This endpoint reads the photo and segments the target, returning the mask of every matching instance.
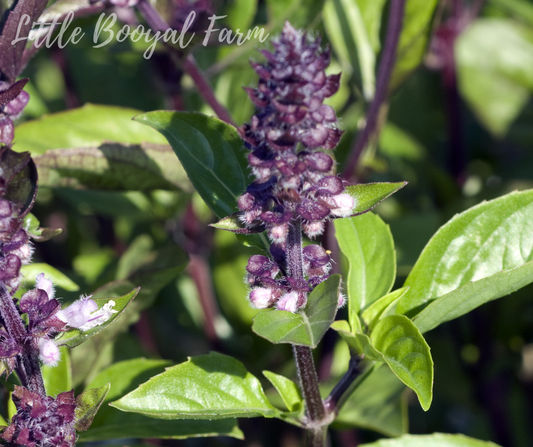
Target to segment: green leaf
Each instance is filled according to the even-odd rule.
[[[377,205],[390,196],[405,186],[408,182],[388,183],[382,182],[384,183],[377,183],[359,184],[346,187],[345,191],[353,197],[355,201],[355,205],[352,214],[354,216],[366,213],[373,209]]]
[[[278,392],[282,398],[289,412],[299,412],[304,410],[304,402],[299,388],[293,381],[281,375],[276,374],[269,371],[263,371],[263,375],[268,379]]]
[[[371,330],[382,316],[388,316],[387,313],[388,309],[404,295],[408,291],[409,287],[404,287],[388,294],[376,301],[370,306],[362,313],[362,317],[365,322]]]
[[[143,191],[156,189],[173,190],[180,189],[189,192],[193,190],[184,170],[169,145],[157,145],[149,143],[133,144],[107,142],[97,147],[84,147],[48,150],[44,154],[33,157],[38,169],[40,185],[50,187],[89,188],[103,190],[114,190]]]
[[[154,377],[117,401],[111,403],[112,406],[122,411],[139,413],[151,417],[161,419],[219,419],[241,417],[276,417],[279,413],[268,401],[259,381],[245,369],[242,363],[231,357],[213,352],[207,355],[192,357],[185,363],[169,368],[165,372]]]
[[[42,366],[41,369],[46,390],[48,395],[55,397],[60,393],[72,390],[73,386],[72,381],[72,369],[69,351],[67,347],[59,347],[60,355],[60,359],[57,365],[53,367],[45,365]]]
[[[46,278],[50,279],[55,285],[67,291],[74,292],[79,290],[79,286],[76,284],[69,278],[61,272],[48,264],[42,263],[34,263],[28,265],[22,266],[21,269],[23,276],[21,283],[24,287],[33,287],[35,283],[36,278],[39,274],[44,273]]]
[[[369,213],[361,216],[335,220],[336,237],[342,252],[348,260],[349,270],[347,281],[347,288],[350,325],[354,326],[353,320],[357,318],[357,314],[378,299],[389,292],[394,282],[396,271],[394,244],[389,227],[375,214]]]
[[[505,296],[529,284],[533,283],[533,260],[519,267],[498,273],[483,279],[469,283],[453,291],[438,298],[433,301],[413,319],[413,321],[422,334],[436,327],[442,323],[459,317],[467,313],[485,303]]]
[[[409,290],[398,303],[397,313],[415,312],[420,307],[429,301],[446,294],[472,281],[476,281],[495,274],[503,270],[510,270],[533,260],[533,236],[529,230],[533,217],[533,190],[519,192],[514,192],[500,198],[479,204],[456,216],[438,230],[426,246],[406,280],[404,286],[410,286]]]
[[[432,24],[432,17],[439,0],[407,0],[405,6],[405,11],[402,29],[398,46],[395,66],[391,78],[389,89],[394,89],[400,85],[418,66],[422,61],[425,53]]]
[[[436,433],[429,435],[405,435],[399,438],[393,439],[382,440],[369,444],[364,444],[360,447],[498,447],[497,445],[491,442],[483,441],[475,439],[462,435],[457,435]]]
[[[326,3],[323,13],[324,24],[328,35],[332,43],[344,71],[348,76],[356,66],[360,66],[363,82],[363,92],[366,99],[371,101],[375,92],[375,74],[376,52],[380,49],[379,34],[382,13],[385,2],[384,0],[334,0]],[[357,54],[358,60],[354,59]]]
[[[47,150],[83,147],[98,147],[106,141],[112,141],[133,144],[140,144],[144,142],[156,144],[167,144],[166,139],[153,130],[133,121],[132,117],[139,114],[139,110],[118,107],[87,104],[80,108],[44,116],[40,119],[26,122],[16,127],[16,134],[14,147],[18,152],[29,151],[34,155],[44,154]]]
[[[340,290],[341,275],[331,275],[327,280],[319,284],[309,295],[306,307],[298,313],[269,309],[261,311],[255,316],[252,329],[257,334],[275,344],[284,343],[307,346],[315,348],[331,325],[336,315]]]
[[[91,388],[86,390],[76,398],[76,412],[75,429],[79,432],[87,431],[90,427],[98,411],[105,399],[112,385],[109,383],[99,388]]]
[[[274,27],[282,27],[285,21],[289,20],[292,26],[296,28],[304,28],[312,26],[314,21],[318,17],[324,6],[325,0],[266,0],[267,11],[268,15],[268,23]]]
[[[336,320],[330,327],[337,332],[347,344],[353,354],[361,356],[364,355],[367,359],[384,362],[383,356],[373,348],[370,339],[366,334],[360,333],[350,330],[350,326],[348,322],[344,320]]]
[[[136,121],[152,127],[162,133],[167,139],[181,162],[197,192],[219,218],[232,214],[237,210],[237,198],[245,191],[247,183],[246,177],[245,158],[243,152],[243,143],[235,128],[215,118],[196,113],[156,111],[134,117]]]
[[[257,6],[258,0],[233,0],[225,13],[227,16],[225,19],[229,28],[234,31],[238,29],[242,31],[249,28],[252,23],[257,10]]]
[[[106,298],[95,298],[94,300],[98,305],[99,309],[112,300],[116,303],[113,309],[118,312],[115,313],[104,323],[86,331],[82,331],[78,329],[73,329],[60,335],[57,341],[58,346],[67,346],[72,348],[84,342],[109,326],[123,313],[131,302],[139,292],[140,288],[138,288],[125,295],[120,297]]]
[[[381,367],[374,370],[356,389],[341,408],[339,414],[333,423],[333,428],[346,429],[356,427],[376,431],[387,436],[399,436],[407,432],[407,406],[404,393],[405,385],[393,374],[389,368]]]
[[[32,214],[28,213],[24,218],[24,228],[32,239],[38,242],[43,242],[48,240],[62,233],[63,229],[57,229],[41,228],[39,220]]]
[[[236,419],[227,419],[215,421],[169,421],[152,419],[138,414],[123,412],[104,404],[96,416],[89,430],[80,434],[82,441],[100,441],[109,439],[132,438],[176,438],[183,439],[188,437],[225,435],[242,439],[242,434],[238,428]],[[89,384],[89,388],[99,388],[111,382],[111,388],[104,402],[106,404],[121,397],[136,388],[151,377],[164,371],[165,367],[170,366],[170,362],[162,360],[150,360],[141,358],[116,363],[102,372]]]
[[[215,223],[209,224],[209,226],[219,229],[229,231],[238,234],[245,235],[249,235],[255,233],[259,233],[264,230],[259,230],[255,231],[250,229],[245,226],[239,218],[239,214],[235,213],[222,219]]]
[[[455,50],[460,91],[483,125],[496,136],[501,137],[505,135],[509,127],[526,104],[533,89],[533,30],[513,20],[493,18],[491,19],[478,19],[460,35],[455,46]],[[490,90],[490,95],[485,94]]]
[[[374,348],[382,354],[384,359],[391,369],[403,383],[415,391],[422,407],[426,412],[429,408],[432,400],[433,374],[433,363],[429,347],[417,328],[410,319],[402,315],[391,315],[379,321],[371,334],[371,341]]]
[[[533,5],[526,0],[490,0],[490,3],[508,11],[510,13],[517,19],[522,20],[527,22],[531,25],[533,25]]]

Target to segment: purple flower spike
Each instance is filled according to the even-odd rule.
[[[13,120],[18,119],[29,100],[29,94],[22,90],[29,79],[23,79],[25,80],[20,80],[11,85],[5,81],[0,81],[0,142],[4,143],[7,145],[11,144],[14,136],[14,129]]]

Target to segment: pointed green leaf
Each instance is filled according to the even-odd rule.
[[[38,242],[43,242],[48,240],[62,233],[63,229],[57,229],[41,228],[39,220],[32,214],[28,213],[24,218],[24,228],[32,239]]]
[[[57,365],[52,367],[44,364],[41,368],[44,383],[47,394],[56,397],[59,393],[72,390],[73,386],[72,381],[72,369],[69,351],[67,347],[60,347],[60,359]]]
[[[367,359],[384,362],[383,356],[373,348],[369,338],[366,334],[360,333],[352,333],[348,322],[344,320],[336,320],[330,327],[338,333],[348,345],[352,353],[359,356],[364,355]]]
[[[16,127],[16,134],[14,147],[18,152],[29,151],[33,156],[43,154],[49,149],[87,147],[97,147],[107,141],[135,144],[146,142],[156,144],[167,144],[166,139],[154,130],[133,121],[132,118],[141,112],[135,109],[87,104],[80,108],[44,116],[38,120],[28,121]]]
[[[503,270],[511,270],[533,260],[533,235],[529,229],[533,220],[533,190],[514,192],[494,200],[477,205],[456,216],[438,230],[426,246],[409,275],[404,285],[411,287],[398,303],[397,312],[402,313],[413,311],[430,301],[446,294],[472,281],[476,281],[495,274]]]
[[[48,150],[44,154],[33,157],[38,169],[40,185],[50,187],[88,188],[102,190],[146,191],[155,189],[172,190],[180,189],[189,192],[194,191],[183,168],[169,145],[157,145],[148,143],[132,144],[113,142],[106,142],[97,147],[84,147]]]
[[[381,297],[389,292],[395,280],[396,268],[394,244],[389,227],[375,214],[369,213],[361,216],[343,219],[339,219],[334,222],[336,232],[336,236],[340,249],[347,259],[349,264],[349,271],[347,281],[347,289],[349,312],[349,320],[352,327],[355,326],[353,322],[360,310],[364,309]]]
[[[152,419],[139,414],[123,412],[111,407],[108,403],[121,397],[133,390],[152,377],[164,371],[165,367],[170,366],[170,362],[163,360],[150,360],[141,358],[116,363],[103,371],[89,384],[89,388],[98,388],[111,382],[111,389],[88,431],[80,434],[81,440],[87,442],[126,438],[164,438],[183,439],[193,437],[215,436],[219,435],[236,437],[242,439],[243,435],[238,428],[236,419],[227,419],[212,421],[201,420],[171,421]]]
[[[433,374],[433,363],[429,347],[417,328],[410,319],[402,315],[391,315],[379,321],[371,334],[371,341],[374,348],[382,354],[385,361],[402,382],[415,391],[422,407],[426,412],[429,408],[432,400]]]
[[[405,4],[405,10],[403,23],[397,50],[396,63],[391,78],[390,85],[390,89],[394,89],[400,85],[419,65],[422,61],[425,54],[429,36],[431,30],[433,14],[438,3],[438,0],[407,0]]]
[[[499,446],[491,442],[474,439],[463,435],[459,435],[435,433],[430,435],[405,435],[399,438],[393,439],[382,440],[369,444],[364,444],[360,447],[499,447]]]
[[[404,287],[394,291],[384,296],[375,302],[370,306],[362,313],[362,317],[365,322],[371,330],[382,316],[387,316],[387,310],[391,305],[399,300],[409,289],[408,287]]]
[[[248,228],[244,225],[239,217],[239,213],[235,213],[222,219],[215,223],[208,225],[214,228],[224,230],[243,235],[248,235],[256,233],[261,233],[265,228],[255,231]]]
[[[151,417],[161,419],[219,419],[241,417],[276,417],[279,412],[268,401],[259,381],[245,369],[242,363],[231,357],[212,352],[208,355],[192,357],[185,363],[169,368],[165,372],[154,377],[117,401],[111,403],[112,406],[122,411],[139,413]]]
[[[282,398],[289,412],[296,412],[303,411],[304,407],[304,402],[299,387],[291,380],[281,375],[276,374],[269,371],[263,371],[263,375],[271,382]]]
[[[252,329],[255,333],[275,344],[284,343],[307,346],[315,348],[331,325],[334,320],[337,311],[340,288],[341,275],[331,275],[327,280],[319,284],[309,295],[306,307],[298,313],[294,313],[272,309],[263,310],[255,316]]]
[[[35,283],[36,278],[39,274],[44,273],[46,278],[50,279],[55,285],[67,291],[74,292],[79,290],[79,286],[64,274],[48,264],[42,263],[33,263],[21,267],[21,271],[23,275],[22,284],[26,287],[33,287]]]
[[[139,292],[140,288],[138,288],[125,295],[120,297],[106,298],[98,298],[94,299],[98,305],[99,309],[109,302],[114,300],[115,304],[113,308],[118,313],[115,313],[104,323],[86,331],[81,331],[78,329],[73,329],[67,332],[60,334],[56,341],[58,346],[67,346],[72,348],[86,341],[106,328],[110,325],[125,311],[127,307]]]
[[[75,427],[76,431],[87,431],[91,425],[100,407],[104,401],[110,389],[111,385],[109,382],[108,384],[99,388],[86,389],[83,393],[76,397],[76,416]]]
[[[345,191],[353,197],[355,202],[354,208],[351,215],[355,216],[366,213],[373,209],[374,207],[393,194],[405,186],[408,182],[388,183],[382,182],[384,183],[373,183],[353,185],[346,187]]]
[[[503,271],[483,279],[469,283],[453,291],[438,298],[430,303],[426,308],[416,315],[413,321],[422,334],[436,327],[442,323],[459,317],[469,312],[482,304],[507,295],[529,284],[533,283],[533,261],[511,270]]]
[[[306,27],[316,19],[317,15],[319,15],[323,8],[325,0],[266,0],[269,23],[270,25],[282,27],[285,21],[289,20],[294,27],[298,28],[302,28]]]
[[[215,118],[196,113],[156,111],[134,117],[136,121],[152,127],[162,133],[168,140],[172,148],[181,162],[188,176],[196,190],[209,207],[221,218],[234,213],[237,208],[237,199],[245,190],[247,185],[245,164],[244,145],[235,128]]]

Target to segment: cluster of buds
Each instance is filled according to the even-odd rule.
[[[331,267],[331,260],[329,255],[320,245],[308,245],[302,249],[303,269],[304,277],[292,277],[281,274],[279,264],[265,256],[255,255],[249,259],[246,269],[248,273],[247,282],[251,288],[250,297],[250,302],[255,308],[262,309],[271,307],[292,312],[296,312],[307,304],[307,294],[317,285],[328,278],[328,274]],[[273,254],[280,250],[279,246],[274,245],[272,250]]]
[[[355,205],[354,198],[346,192],[344,182],[335,175],[334,161],[329,153],[338,143],[343,132],[337,128],[337,118],[334,110],[322,102],[338,90],[340,75],[326,75],[325,70],[331,60],[329,50],[320,50],[320,39],[308,39],[307,35],[286,23],[280,37],[273,42],[274,52],[262,50],[266,60],[265,64],[252,63],[253,67],[260,78],[258,88],[245,88],[257,109],[250,123],[245,124],[238,130],[250,151],[248,158],[255,180],[238,200],[239,218],[245,228],[242,232],[252,233],[266,230],[271,241],[270,258],[258,255],[252,256],[247,265],[247,282],[251,290],[249,297],[252,306],[262,309],[271,307],[294,312],[306,306],[308,293],[327,278],[331,267],[330,255],[320,245],[310,245],[301,249],[302,231],[311,239],[323,234],[327,219],[351,216]],[[339,307],[344,300],[339,296]]]
[[[329,50],[320,51],[320,39],[308,40],[306,34],[286,23],[281,36],[273,42],[275,52],[261,51],[267,60],[264,65],[256,63],[252,64],[260,79],[257,89],[245,88],[258,110],[251,120],[240,128],[239,132],[251,150],[248,159],[256,179],[238,201],[242,221],[249,229],[266,229],[272,242],[284,245],[291,220],[301,219],[304,231],[310,239],[322,234],[326,218],[335,217],[345,217],[352,214],[354,199],[346,193],[341,179],[334,174],[334,160],[325,152],[334,148],[339,142],[342,132],[337,127],[337,118],[334,110],[322,101],[338,91],[340,75],[326,75],[325,70],[330,60]]]
[[[37,446],[56,447],[69,447],[75,445],[76,434],[74,427],[76,404],[73,391],[60,393],[55,399],[49,396],[41,396],[37,393],[34,393],[23,387],[16,386],[12,395],[17,411],[16,415],[12,418],[12,422],[0,436],[8,445],[33,447]]]

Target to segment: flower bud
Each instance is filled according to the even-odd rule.
[[[267,308],[271,306],[275,300],[272,294],[272,290],[265,288],[254,288],[250,293],[249,297],[250,303],[254,308],[259,309],[263,309]]]
[[[53,284],[52,281],[47,278],[46,279],[43,272],[36,277],[36,284],[35,288],[38,289],[42,290],[46,292],[49,299],[53,299],[55,296],[55,289]]]
[[[353,209],[355,206],[355,201],[353,197],[347,193],[343,193],[332,197],[337,207],[331,209],[331,214],[332,214],[338,217],[347,217],[353,214]]]
[[[291,292],[285,294],[279,298],[276,306],[278,310],[283,310],[295,313],[298,311],[299,305],[298,307],[299,296],[299,292]]]
[[[52,339],[41,338],[38,343],[39,351],[39,358],[45,365],[55,367],[60,359],[60,353],[59,349]]]

